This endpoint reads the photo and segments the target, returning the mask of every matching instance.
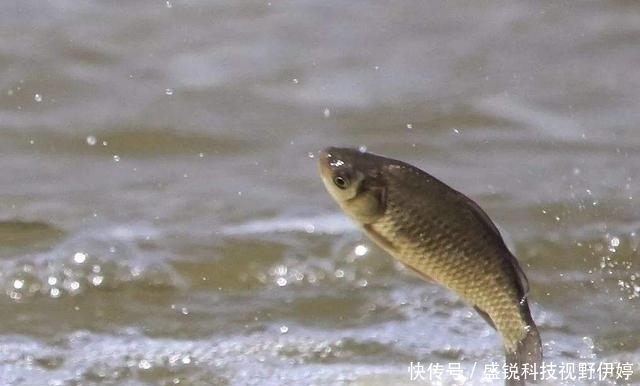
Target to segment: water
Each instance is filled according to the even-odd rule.
[[[0,12],[0,230],[0,384],[13,385],[273,385],[502,384],[481,378],[487,367],[504,360],[495,332],[454,296],[409,274],[373,245],[340,213],[317,178],[315,152],[326,145],[360,146],[416,164],[476,199],[500,226],[530,279],[533,312],[544,341],[545,360],[556,363],[630,364],[630,380],[580,379],[549,384],[640,384],[640,213],[639,209],[640,101],[640,8],[633,2],[389,2],[226,2],[182,1],[70,2],[17,1]],[[459,365],[465,379],[443,374],[443,381],[410,380],[410,363],[441,364],[447,372]]]

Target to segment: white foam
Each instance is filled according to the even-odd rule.
[[[259,219],[240,224],[227,226],[222,229],[222,234],[227,235],[241,235],[258,234],[281,233],[295,232],[329,234],[337,234],[356,231],[357,227],[344,215],[339,212],[334,214],[312,217],[272,218],[270,219]]]

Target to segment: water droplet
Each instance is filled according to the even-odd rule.
[[[56,284],[57,282],[57,278],[52,276],[47,278],[47,283],[52,286]]]
[[[613,237],[610,241],[610,245],[613,247],[618,247],[620,244],[620,239],[617,237]]]
[[[172,3],[168,0],[167,0],[165,4],[166,6],[166,8],[171,9],[173,7]]]
[[[165,95],[169,96],[173,95],[174,92],[173,89],[169,88],[166,88],[165,91]]]
[[[42,102],[43,99],[41,94],[36,93],[34,96],[34,100],[37,102]]]
[[[139,362],[138,366],[140,369],[147,370],[151,368],[152,366],[151,364],[148,360],[144,359],[143,359]]]
[[[274,275],[281,276],[286,275],[288,271],[288,267],[285,265],[276,265],[278,266],[274,267],[273,272]]]
[[[411,123],[407,123],[406,126],[406,128],[410,130],[413,129],[413,124]]]
[[[281,325],[280,327],[280,331],[283,335],[284,334],[288,332],[288,326],[284,325]]]
[[[315,226],[312,224],[305,224],[304,227],[304,231],[309,234],[314,233],[315,229]]]
[[[102,142],[102,145],[106,147],[108,144],[108,143],[106,140]]]
[[[363,145],[360,145],[358,149],[361,153],[363,153],[367,151],[367,146]]]
[[[18,290],[23,288],[24,284],[24,280],[19,279],[15,279],[13,283],[13,288],[17,289]]]
[[[80,264],[84,263],[86,260],[87,256],[88,255],[82,252],[76,252],[74,255],[73,259],[75,263]]]
[[[325,118],[329,118],[331,116],[331,112],[329,108],[324,108],[323,113],[323,114]]]
[[[52,288],[50,291],[50,296],[54,298],[58,298],[61,294],[60,290],[57,288]]]
[[[582,340],[588,347],[588,348],[592,349],[594,348],[594,344],[592,338],[587,336],[584,336]]]
[[[97,138],[94,136],[91,135],[86,137],[86,142],[89,146],[93,146],[97,144]]]
[[[453,131],[455,135],[456,133],[456,135],[460,134],[460,130],[458,128],[454,128]]]
[[[95,286],[100,286],[102,283],[105,277],[98,275],[91,277],[91,283]]]
[[[297,78],[293,78],[292,81],[292,83],[297,84],[299,84],[299,80]]]
[[[115,162],[119,162],[120,160],[120,156],[118,155],[113,155],[113,161]]]
[[[364,245],[357,245],[354,250],[355,255],[359,256],[363,256],[368,252],[368,248]]]
[[[335,271],[334,274],[337,278],[343,278],[344,276],[344,271],[340,269],[339,269]]]
[[[315,157],[314,153],[312,152],[308,152],[307,156],[312,159]]]
[[[287,285],[287,279],[282,277],[279,277],[276,282],[278,286],[282,287]]]
[[[204,153],[200,152],[202,153],[199,153],[199,158],[203,158],[204,157]]]

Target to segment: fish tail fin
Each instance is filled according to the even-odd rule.
[[[542,362],[542,347],[540,335],[535,324],[531,320],[531,323],[527,325],[527,333],[523,340],[518,343],[517,353],[518,361],[522,364],[526,363],[537,371],[540,367]]]
[[[529,382],[535,382],[540,379],[540,371],[542,360],[542,348],[541,339],[537,328],[532,319],[529,319],[526,328],[526,334],[522,340],[518,341],[515,350],[505,349],[505,359],[508,366],[517,366],[519,376],[515,377],[520,379],[506,379],[505,386],[517,386],[526,385],[525,380]]]

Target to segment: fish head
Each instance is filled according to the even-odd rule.
[[[324,184],[329,193],[345,212],[358,222],[365,225],[374,222],[384,214],[386,206],[386,190],[382,170],[383,165],[378,158],[380,157],[356,149],[329,147],[320,152],[318,161],[320,173]]]

